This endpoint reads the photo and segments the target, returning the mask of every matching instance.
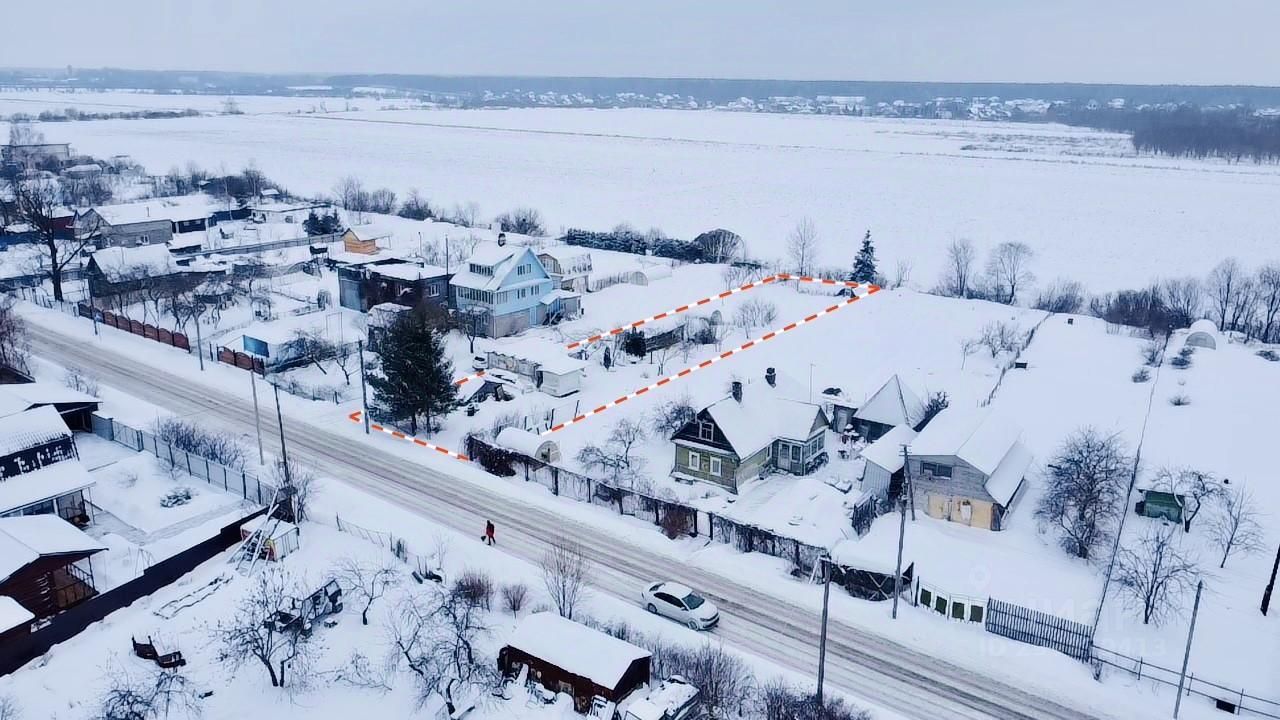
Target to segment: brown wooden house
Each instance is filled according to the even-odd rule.
[[[98,594],[94,584],[91,556],[107,549],[104,545],[55,515],[33,515],[29,516],[0,518],[0,596],[10,597],[31,613],[37,621],[53,616]]]
[[[498,658],[499,667],[504,673],[516,674],[521,666],[528,667],[528,678],[554,692],[561,692],[572,696],[577,712],[586,712],[596,695],[609,702],[617,703],[633,691],[649,682],[651,655],[648,651],[602,632],[564,618],[553,612],[538,612],[530,615],[520,622],[507,645],[500,650]]]

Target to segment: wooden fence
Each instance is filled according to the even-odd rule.
[[[190,352],[191,347],[187,336],[181,332],[175,332],[165,328],[145,323],[105,310],[97,311],[98,321],[104,325],[137,335]],[[79,315],[86,318],[94,318],[95,309],[87,303],[77,303],[76,309]]]
[[[987,601],[985,629],[989,632],[1021,642],[1051,648],[1083,662],[1088,662],[1091,658],[1093,634],[1089,626],[1056,616],[992,598]]]

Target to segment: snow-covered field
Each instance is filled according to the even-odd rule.
[[[143,111],[182,111],[190,109],[208,113],[224,112],[226,100],[231,97],[240,111],[247,114],[268,113],[309,113],[381,109],[388,106],[411,107],[410,101],[314,96],[281,96],[159,93],[114,90],[108,91],[26,90],[0,89],[0,117],[20,113],[35,116],[42,112],[60,113],[69,108],[92,114],[125,113]]]
[[[438,204],[479,202],[485,218],[523,204],[541,209],[552,232],[570,226],[604,229],[621,222],[687,237],[718,226],[741,233],[753,255],[784,256],[786,235],[802,217],[813,218],[821,240],[819,265],[847,266],[865,229],[873,231],[884,270],[908,260],[913,284],[928,288],[938,276],[943,248],[955,238],[971,238],[981,250],[1009,240],[1028,242],[1037,252],[1034,270],[1046,281],[1061,274],[1084,280],[1095,291],[1143,284],[1150,274],[1201,274],[1224,256],[1236,255],[1251,265],[1275,253],[1280,168],[1134,157],[1123,136],[1060,126],[647,110],[532,110],[362,112],[320,116],[256,115],[139,122],[109,121],[45,125],[46,136],[100,156],[126,153],[151,168],[162,169],[194,160],[207,167],[235,169],[252,160],[269,176],[298,193],[329,193],[339,177],[351,174],[401,192],[416,186]]]

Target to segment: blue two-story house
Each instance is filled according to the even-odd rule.
[[[576,315],[580,306],[580,297],[575,293],[556,289],[554,281],[533,251],[527,247],[507,245],[505,235],[500,234],[496,243],[485,243],[478,245],[464,268],[450,279],[450,298],[454,308],[460,313],[475,313],[480,316],[478,334],[489,337],[502,337],[516,334],[532,326],[543,324],[550,318]]]

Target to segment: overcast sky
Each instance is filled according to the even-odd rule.
[[[230,70],[268,72],[373,72],[457,74],[635,76],[966,81],[1053,81],[1280,85],[1280,0],[792,0],[486,0],[65,0],[12,2],[0,15],[9,29],[0,42],[0,66],[97,67]]]

